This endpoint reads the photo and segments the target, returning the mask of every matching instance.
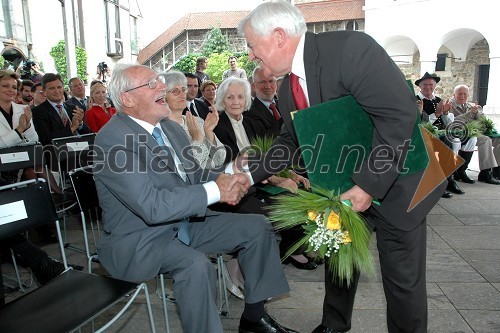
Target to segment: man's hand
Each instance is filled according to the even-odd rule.
[[[372,203],[373,197],[360,188],[360,187],[356,185],[347,191],[340,195],[341,200],[350,200],[352,206],[351,207],[354,211],[358,212],[362,212],[366,210],[370,207]]]
[[[248,176],[244,174],[237,174],[233,175],[225,174],[221,174],[215,181],[219,188],[220,194],[220,202],[227,203],[231,205],[236,205],[247,192],[250,186],[250,182]]]
[[[83,124],[84,112],[81,108],[78,107],[77,106],[73,112],[73,116],[71,120],[71,128],[72,132],[76,131],[80,125],[81,126]]]
[[[289,173],[290,177],[297,185],[300,183],[302,183],[304,187],[304,188],[309,189],[310,187],[310,183],[309,179],[297,174],[292,170],[290,170]]]

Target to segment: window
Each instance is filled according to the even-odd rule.
[[[119,0],[104,0],[106,19],[107,35],[106,33],[107,41],[107,54],[112,57],[123,57],[123,45],[121,40],[120,21],[120,7]]]
[[[132,54],[138,54],[138,43],[137,24],[137,18],[133,16],[130,16],[131,36],[130,40],[131,50]]]
[[[345,25],[345,30],[354,31],[358,30],[359,29],[359,25],[357,21],[355,20],[349,20],[351,21],[347,21]]]
[[[479,65],[478,72],[477,97],[478,95],[477,101],[479,105],[486,105],[487,101],[488,86],[490,65]]]
[[[437,54],[437,59],[435,68],[435,72],[440,71],[445,71],[446,69],[446,62],[448,55],[447,53],[443,53],[441,54]]]

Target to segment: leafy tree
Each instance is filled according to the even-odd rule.
[[[214,54],[219,54],[229,50],[229,45],[228,38],[222,34],[221,28],[212,28],[207,34],[206,40],[203,45],[203,55],[208,57]]]
[[[222,75],[224,71],[228,69],[228,57],[233,54],[228,51],[219,54],[215,53],[210,55],[208,59],[208,64],[206,72],[210,77],[211,80],[218,84],[222,81]]]
[[[180,59],[172,68],[178,70],[182,72],[187,72],[194,73],[196,70],[196,64],[197,58],[201,56],[201,54],[197,53],[190,53]]]
[[[57,71],[62,77],[65,85],[67,85],[69,80],[67,72],[66,61],[66,48],[65,43],[62,39],[57,45],[53,47],[49,53],[54,60],[55,66]],[[75,50],[76,56],[77,70],[77,74],[85,83],[87,80],[87,54],[85,50],[79,46],[76,46]]]

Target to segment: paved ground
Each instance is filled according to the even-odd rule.
[[[442,199],[428,216],[427,271],[429,315],[429,332],[500,332],[500,186],[478,183],[470,185],[459,183],[467,194],[447,199]],[[284,268],[291,287],[291,293],[283,298],[272,300],[268,305],[268,311],[281,322],[301,332],[311,332],[321,319],[321,309],[324,292],[322,267],[314,271],[300,271],[290,265]],[[380,277],[378,273],[373,279],[362,277],[356,297],[352,333],[368,332],[373,333],[386,332],[385,303]],[[144,296],[123,317],[107,331],[112,332],[148,332],[149,328],[146,314]],[[230,312],[228,316],[221,318],[226,332],[237,332],[239,318],[242,312],[243,302],[231,296],[229,302]],[[159,298],[154,295],[155,281],[148,281],[149,291],[152,298],[156,327],[158,332],[165,332]],[[169,303],[168,308],[170,319],[170,333],[182,332],[175,304]],[[73,217],[68,224],[68,239],[76,244],[82,243],[78,222]],[[84,256],[73,251],[68,251],[69,261],[86,265]],[[477,160],[474,158],[468,173],[473,178],[477,178]],[[98,323],[102,322],[118,309],[113,308],[99,318]],[[46,246],[47,251],[57,257],[56,246]],[[9,293],[8,300],[20,296],[19,292]],[[10,265],[4,264],[4,271],[11,269]],[[95,272],[104,273],[98,267]],[[90,328],[85,328],[82,332],[88,332]],[[376,258],[376,250],[373,246],[373,252]],[[28,278],[25,270],[24,278]]]

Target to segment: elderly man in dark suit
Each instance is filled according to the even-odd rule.
[[[247,115],[250,119],[256,131],[256,136],[273,138],[279,135],[280,130],[283,123],[279,110],[276,98],[277,88],[276,76],[268,73],[264,73],[263,69],[258,66],[254,70],[252,76],[252,86],[254,89],[256,95],[252,102],[252,104]]]
[[[245,175],[220,174],[201,169],[192,156],[188,139],[183,129],[176,123],[167,118],[171,110],[165,100],[166,94],[170,94],[160,76],[149,67],[137,65],[122,65],[116,68],[108,88],[118,112],[98,133],[95,141],[96,151],[94,176],[103,213],[104,233],[98,243],[99,260],[112,276],[125,280],[138,281],[151,279],[159,273],[170,273],[174,280],[174,289],[184,332],[223,332],[215,301],[216,271],[206,254],[238,252],[238,260],[245,277],[245,306],[240,323],[240,332],[295,332],[281,326],[264,311],[264,300],[290,291],[280,261],[276,239],[268,221],[262,215],[243,215],[213,212],[206,207],[219,201],[235,205],[249,188],[249,178]]]
[[[247,40],[250,60],[259,62],[265,73],[271,73],[276,76],[286,75],[279,91],[280,109],[284,124],[280,135],[264,160],[249,165],[254,182],[264,179],[269,173],[279,171],[270,169],[274,156],[280,156],[278,150],[284,153],[297,151],[299,145],[292,122],[290,112],[352,94],[373,122],[373,147],[392,147],[392,156],[384,156],[385,166],[391,166],[385,173],[377,172],[376,153],[364,161],[359,172],[352,175],[355,186],[341,194],[341,199],[351,201],[353,209],[364,213],[368,223],[376,232],[383,283],[387,302],[387,319],[389,332],[427,332],[426,265],[426,215],[438,200],[445,187],[443,183],[413,209],[408,210],[424,170],[399,178],[401,167],[398,161],[403,143],[411,138],[414,126],[417,119],[415,100],[401,72],[382,47],[366,34],[352,31],[340,31],[315,34],[308,32],[303,16],[299,10],[286,1],[262,3],[239,23],[239,31]],[[351,327],[352,311],[359,273],[348,288],[345,282],[334,280],[327,268],[325,276],[326,294],[324,301],[322,322],[313,332],[347,332]],[[381,206],[372,205],[373,198],[380,200]]]

